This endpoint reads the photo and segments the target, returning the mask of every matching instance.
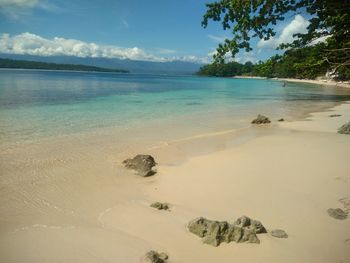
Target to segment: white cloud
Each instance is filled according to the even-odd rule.
[[[23,16],[30,14],[32,9],[36,8],[52,12],[60,12],[64,10],[56,6],[52,3],[48,2],[48,0],[0,0],[0,13],[4,14],[7,17],[12,19],[19,20],[23,19]]]
[[[293,35],[299,33],[306,33],[307,31],[307,27],[310,23],[310,22],[300,15],[296,15],[292,21],[282,30],[281,34],[277,37],[272,37],[268,40],[264,40],[262,39],[258,42],[257,47],[260,48],[269,48],[273,49],[277,48],[280,44],[285,43],[292,43],[295,38],[294,39]]]
[[[127,48],[109,45],[99,45],[95,43],[89,43],[74,39],[67,39],[60,37],[56,37],[52,39],[48,39],[28,32],[17,35],[4,34],[0,35],[0,53],[28,55],[45,56],[68,56],[102,58],[113,58],[162,62],[179,60],[183,61],[199,63],[203,63],[208,59],[205,57],[203,58],[194,56],[170,57],[172,58],[156,56],[140,48],[136,47]]]

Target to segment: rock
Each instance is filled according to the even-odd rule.
[[[345,124],[338,129],[338,133],[343,134],[350,134],[350,122],[349,122]]]
[[[198,236],[202,238],[203,243],[208,244],[214,246],[219,246],[223,242],[229,243],[233,241],[236,242],[260,243],[260,241],[256,235],[258,232],[261,233],[266,230],[259,221],[253,220],[245,216],[243,216],[236,220],[234,224],[230,224],[225,221],[215,221],[206,219],[202,217],[196,219],[191,221],[188,225],[189,231]],[[254,221],[254,224],[250,223]]]
[[[251,222],[250,229],[254,231],[256,234],[267,233],[266,229],[265,228],[260,221],[256,220],[251,220]]]
[[[244,228],[245,227],[247,227],[252,230],[256,233],[258,234],[263,233],[267,233],[266,229],[265,228],[260,221],[250,219],[249,217],[243,216],[239,218],[234,222],[234,225]]]
[[[288,238],[288,237],[287,233],[283,230],[279,229],[274,229],[276,230],[273,230],[269,233],[273,236],[279,238]]]
[[[144,258],[144,262],[151,263],[163,263],[167,261],[168,257],[169,256],[165,253],[159,253],[155,251],[151,250],[146,254]]]
[[[271,122],[268,117],[264,116],[259,114],[256,119],[255,119],[250,123],[255,124],[267,124]]]
[[[167,203],[155,202],[156,203],[152,203],[150,206],[159,210],[169,210],[170,207],[169,206]]]
[[[254,230],[246,228],[243,228],[243,233],[242,238],[238,241],[240,242],[257,243],[258,243],[259,245],[260,241],[257,236]]]
[[[145,177],[150,176],[156,173],[152,168],[157,164],[152,156],[148,155],[142,155],[140,154],[131,159],[127,159],[123,161],[124,166],[127,168],[135,170],[141,176]]]
[[[245,216],[241,216],[241,217],[237,219],[234,223],[234,225],[241,227],[245,227],[250,226],[251,222],[250,223],[250,218]]]
[[[189,231],[196,235],[200,237],[204,237],[206,235],[208,227],[213,222],[210,220],[206,219],[202,217],[201,217],[191,221],[188,225],[188,227]]]
[[[203,238],[203,243],[205,243],[214,246],[219,246],[221,242],[228,241],[229,241],[226,236],[229,225],[227,222],[223,221],[222,222],[216,221],[212,221],[208,226],[206,233],[206,234]]]
[[[327,211],[328,215],[334,218],[339,220],[343,220],[347,218],[348,214],[348,213],[339,208],[333,209],[334,208],[329,208]]]
[[[277,121],[279,122],[284,122],[285,121],[284,118],[282,118]]]
[[[333,114],[329,115],[329,117],[339,117],[343,115],[340,114]]]

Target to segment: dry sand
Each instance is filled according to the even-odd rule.
[[[284,81],[288,82],[305,83],[315,84],[320,85],[333,86],[337,87],[350,88],[350,82],[348,81],[343,81],[345,82],[340,81],[326,80],[314,80],[302,79],[284,78],[276,78],[276,80]]]
[[[350,262],[350,218],[341,221],[328,216],[326,209],[343,206],[338,199],[350,197],[350,135],[336,134],[337,128],[350,119],[350,104],[342,104],[327,112],[316,113],[304,121],[277,123],[235,131],[210,134],[167,143],[144,150],[155,156],[159,163],[157,175],[143,179],[121,167],[120,163],[126,156],[115,156],[112,151],[106,151],[96,156],[91,148],[84,154],[77,156],[72,153],[66,158],[54,158],[40,162],[24,163],[15,169],[5,165],[2,170],[0,202],[0,262],[85,262],[140,262],[142,257],[148,250],[153,249],[166,252],[170,257],[169,262],[319,262]],[[203,244],[199,238],[187,231],[186,224],[195,217],[204,216],[210,219],[233,221],[243,214],[262,221],[267,229],[282,228],[290,235],[287,239],[276,239],[267,234],[259,236],[262,244],[221,244],[218,248]],[[155,201],[169,202],[171,206],[170,211],[158,211],[148,206]],[[330,118],[329,114],[341,113],[340,117]],[[134,148],[128,154],[137,154]],[[11,154],[9,149],[2,157]],[[37,157],[30,154],[33,160]]]

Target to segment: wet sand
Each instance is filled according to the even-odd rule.
[[[139,142],[121,152],[111,143],[106,143],[105,138],[90,140],[84,137],[74,142],[77,150],[72,149],[70,140],[63,139],[59,142],[36,145],[31,144],[3,149],[1,153],[0,258],[2,262],[140,262],[142,257],[148,250],[153,249],[166,252],[170,257],[169,262],[299,262],[350,262],[350,218],[340,221],[328,216],[327,208],[343,207],[338,199],[350,197],[350,135],[336,134],[338,127],[350,120],[350,103],[339,105],[328,111],[313,114],[304,120],[279,123],[275,121],[269,125],[256,127],[249,125],[243,128],[186,137],[156,144]],[[232,222],[243,214],[259,220],[269,229],[282,228],[288,233],[289,239],[276,239],[267,234],[259,236],[261,244],[223,244],[216,248],[203,244],[199,238],[187,231],[186,226],[189,221],[199,216]],[[158,173],[152,177],[142,178],[123,168],[121,164],[122,160],[140,152],[152,154],[156,159]],[[171,206],[170,211],[158,211],[148,206],[155,201],[169,202]],[[328,116],[335,113],[343,115],[334,119]]]

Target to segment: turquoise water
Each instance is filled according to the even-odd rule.
[[[68,72],[23,70],[0,70],[0,128],[1,142],[13,141],[18,142],[33,140],[55,136],[59,136],[100,131],[107,128],[123,130],[139,129],[146,125],[160,125],[171,122],[184,127],[194,125],[205,128],[219,125],[230,122],[230,127],[238,127],[243,120],[250,118],[258,113],[264,113],[276,118],[282,116],[292,116],[297,111],[308,108],[316,103],[332,104],[336,102],[350,100],[349,92],[345,90],[321,87],[313,85],[289,84],[284,88],[280,81],[270,80],[214,78],[191,76],[166,76],[102,73]],[[216,125],[209,125],[210,121]]]

